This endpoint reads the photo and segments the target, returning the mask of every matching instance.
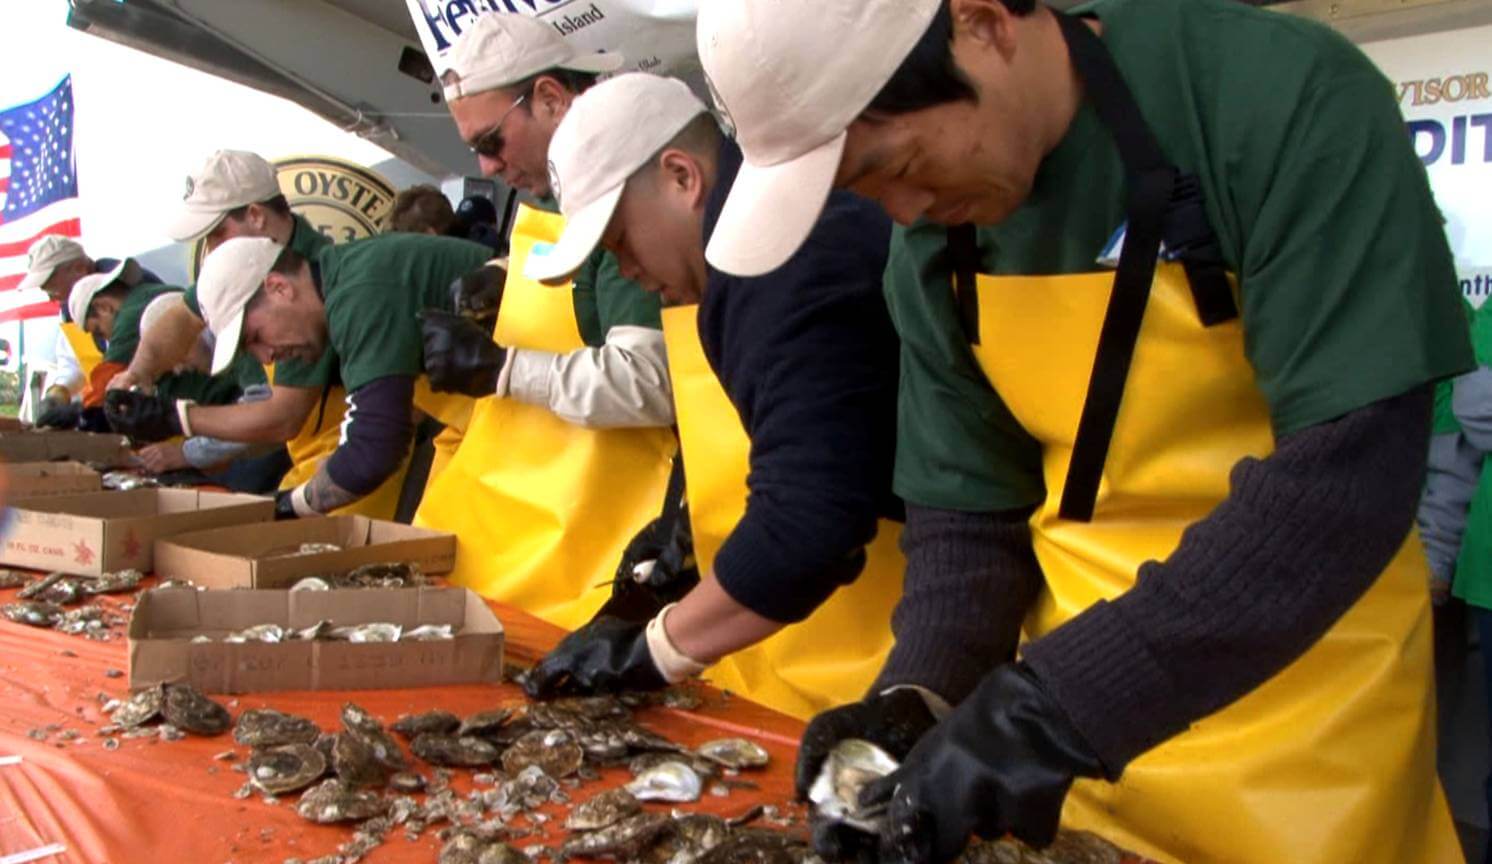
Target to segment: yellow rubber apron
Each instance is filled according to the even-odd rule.
[[[1118,784],[1080,780],[1066,799],[1064,825],[1094,830],[1127,847],[1167,862],[1317,862],[1321,864],[1462,861],[1461,853],[1435,771],[1435,722],[1427,564],[1413,532],[1376,583],[1313,647],[1268,682],[1129,764]],[[1088,461],[1079,422],[1087,420],[1104,364],[1100,338],[1112,297],[1123,294],[1112,271],[1051,277],[959,276],[960,292],[973,281],[977,300],[977,338],[971,346],[986,377],[1025,429],[1042,444],[1047,499],[1031,520],[1034,546],[1046,583],[1025,625],[1029,638],[1040,638],[1100,599],[1111,599],[1131,588],[1142,563],[1171,556],[1187,526],[1206,517],[1228,494],[1228,471],[1243,457],[1267,457],[1274,448],[1268,409],[1245,355],[1243,329],[1237,317],[1204,327],[1205,286],[1195,293],[1182,263],[1145,263],[1132,283],[1141,287],[1136,334],[1107,446],[1094,463],[1091,488],[1073,464]],[[1121,264],[1154,259],[1168,186],[1156,211],[1133,205]],[[1123,127],[1090,74],[1068,20],[1063,29],[1094,103],[1110,128]],[[1156,176],[1126,155],[1138,201]]]
[[[75,355],[82,373],[84,382],[82,392],[74,395],[86,398],[94,370],[102,362],[103,356],[92,336],[75,322],[61,322],[60,327],[62,332]]]
[[[805,621],[788,627],[763,642],[729,656],[712,666],[703,677],[713,683],[782,712],[805,719],[829,707],[861,699],[879,673],[894,640],[888,622],[901,593],[905,561],[897,545],[901,526],[883,521],[874,542],[866,549],[867,566],[855,582],[838,590]],[[713,558],[746,511],[750,443],[737,414],[706,359],[697,334],[697,305],[664,309],[663,324],[685,468],[690,519],[699,571],[711,579]]]
[[[281,480],[280,489],[292,489],[311,479],[323,461],[335,451],[340,443],[341,426],[346,414],[345,391],[341,386],[331,386],[319,395],[319,401],[312,408],[297,435],[285,444],[292,465]],[[326,515],[361,515],[384,520],[393,519],[408,465],[407,458],[399,469],[370,494],[343,507],[332,510]],[[263,367],[269,383],[274,384],[274,366]]]
[[[675,442],[669,428],[589,430],[566,422],[545,408],[504,398],[478,399],[462,446],[429,483],[415,523],[457,534],[459,545],[452,581],[571,629],[586,622],[610,595],[610,581],[628,540],[655,516],[665,492]],[[494,339],[505,346],[563,353],[584,347],[575,319],[572,290],[545,286],[522,277],[524,262],[537,242],[554,243],[563,225],[562,217],[521,205],[512,230],[510,264]]]

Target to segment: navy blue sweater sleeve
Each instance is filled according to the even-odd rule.
[[[746,514],[723,544],[713,565],[716,578],[730,597],[769,619],[785,622],[803,620],[838,587],[856,579],[864,565],[864,547],[875,535],[878,517],[895,513],[890,484],[894,454],[898,343],[880,290],[890,225],[878,209],[855,197],[837,192],[804,248],[782,268],[761,278],[739,279],[713,273],[699,317],[704,348],[751,440]]]

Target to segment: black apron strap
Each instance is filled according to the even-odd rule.
[[[979,301],[977,289],[977,273],[980,264],[975,226],[968,223],[947,228],[947,252],[953,279],[954,295],[959,317],[967,342],[971,345],[979,345]]]
[[[1090,521],[1133,355],[1147,305],[1168,209],[1176,184],[1177,173],[1163,155],[1145,123],[1127,87],[1100,39],[1080,20],[1060,13],[1057,17],[1077,71],[1098,114],[1113,135],[1128,175],[1127,227],[1114,284],[1101,332],[1060,506],[1060,517],[1076,521]]]

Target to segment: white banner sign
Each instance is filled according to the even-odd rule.
[[[405,0],[425,50],[438,76],[448,68],[445,58],[458,36],[475,20],[488,14],[522,14],[536,17],[552,25],[557,32],[589,51],[620,52],[629,71],[646,71],[677,76],[695,85],[701,78],[695,45],[695,16],[699,0]]]
[[[1392,81],[1416,151],[1425,165],[1434,194],[1444,217],[1463,293],[1478,308],[1492,293],[1492,92],[1488,92],[1492,64],[1485,47],[1492,38],[1492,27],[1480,27],[1366,44],[1361,47]]]

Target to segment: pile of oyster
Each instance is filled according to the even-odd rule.
[[[139,570],[127,569],[92,578],[61,573],[52,573],[33,581],[18,571],[0,570],[0,589],[22,586],[14,602],[0,606],[0,615],[11,621],[37,627],[56,629],[66,633],[102,640],[111,638],[110,629],[127,623],[124,616],[96,604],[84,602],[97,595],[132,591],[138,587],[144,576]]]
[[[157,478],[128,471],[112,470],[101,474],[101,485],[104,490],[113,491],[125,491],[142,488],[157,488],[163,485]]]
[[[454,638],[455,632],[452,624],[428,624],[405,629],[402,625],[388,622],[372,622],[353,625],[338,626],[331,619],[325,619],[305,628],[293,628],[271,623],[258,625],[229,633],[219,638],[204,634],[193,637],[192,643],[204,643],[218,641],[230,643],[244,643],[251,642],[276,643],[294,641],[341,641],[357,643],[446,640]]]
[[[420,587],[429,584],[429,580],[416,563],[409,562],[379,562],[360,566],[343,574],[326,574],[304,577],[291,586],[291,590],[369,589]],[[337,550],[336,544],[302,544],[298,552],[286,553],[292,555]]]

